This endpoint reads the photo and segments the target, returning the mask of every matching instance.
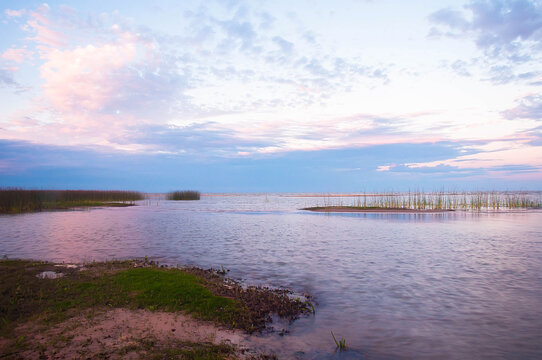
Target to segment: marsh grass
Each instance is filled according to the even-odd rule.
[[[184,190],[182,191],[174,191],[167,194],[167,199],[170,200],[200,200],[201,195],[199,191],[189,190]]]
[[[76,207],[99,206],[123,206],[133,203],[134,201],[143,199],[143,195],[139,192],[131,191],[110,191],[88,190],[32,190],[4,188],[0,190],[0,213],[17,213],[46,210],[63,209]]]
[[[361,210],[365,209],[432,210],[461,210],[480,211],[524,209],[538,209],[542,208],[542,194],[538,193],[524,192],[499,192],[495,191],[463,192],[442,191],[438,192],[411,191],[404,193],[386,193],[363,195],[357,196],[353,203],[348,204],[344,204],[342,199],[332,198],[323,198],[323,206],[319,205],[316,207],[332,207],[343,206]]]

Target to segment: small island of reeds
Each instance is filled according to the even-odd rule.
[[[474,192],[459,192],[447,191],[426,193],[421,191],[398,193],[359,194],[354,196],[355,200],[349,204],[343,203],[342,197],[324,197],[323,203],[301,209],[316,212],[378,212],[401,213],[427,213],[444,212],[460,210],[469,211],[500,211],[542,209],[541,193],[484,191]]]
[[[455,211],[450,209],[411,209],[407,208],[383,207],[368,207],[346,206],[318,206],[314,207],[307,207],[300,210],[304,210],[316,212],[360,212],[365,213],[374,212],[397,213],[433,213],[440,212]]]
[[[168,193],[167,196],[167,200],[200,200],[200,195],[201,195],[199,191],[191,190],[184,190],[180,191],[173,191]]]
[[[0,190],[0,213],[14,214],[18,213],[49,210],[56,210],[82,207],[103,206],[129,206],[134,205],[134,201],[143,199],[143,194],[135,191],[125,191],[111,190],[107,191],[99,190],[30,190],[15,188],[5,188]]]

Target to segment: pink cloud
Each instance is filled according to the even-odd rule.
[[[24,9],[18,10],[14,10],[6,9],[4,12],[8,17],[15,18],[23,16],[26,12],[26,10]]]
[[[14,48],[10,48],[0,55],[0,58],[18,63],[20,63],[25,59],[32,57],[33,53],[33,52],[23,48],[16,49]]]
[[[45,3],[32,11],[23,12],[26,22],[23,28],[39,53],[41,85],[42,93],[32,99],[26,108],[11,114],[2,134],[3,138],[33,141],[42,143],[72,145],[96,145],[131,151],[148,150],[152,145],[135,144],[127,140],[134,128],[150,124],[162,124],[168,121],[168,112],[171,100],[175,100],[180,82],[175,63],[162,56],[156,44],[132,32],[123,30],[122,26],[114,25],[107,29],[94,29],[90,32],[80,28],[77,19],[68,21],[55,18]],[[11,48],[0,54],[0,59],[20,63],[34,54],[25,48],[19,49]]]
[[[47,60],[40,68],[41,76],[46,82],[43,86],[44,92],[55,108],[63,112],[98,111],[117,99],[119,88],[123,86],[126,74],[125,69],[126,65],[135,60],[137,53],[136,43],[124,43],[122,44],[105,44],[100,46],[88,45],[84,47],[78,47],[72,50],[55,50],[50,52],[45,56]]]
[[[50,9],[47,3],[39,6],[36,10],[29,13],[30,17],[23,29],[34,34],[35,35],[26,39],[37,42],[40,46],[62,47],[66,45],[66,36],[60,32],[53,29],[52,23],[49,18],[49,13]]]

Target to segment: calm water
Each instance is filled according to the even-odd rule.
[[[296,209],[317,204],[319,199],[257,195],[204,197],[199,202],[172,202],[160,200],[134,207],[0,216],[0,254],[13,258],[31,258],[71,262],[148,256],[165,262],[231,269],[230,275],[254,284],[282,285],[314,295],[318,303],[316,316],[304,318],[293,323],[289,336],[269,334],[259,338],[256,345],[264,349],[275,348],[283,358],[392,359],[397,358],[482,359],[542,359],[542,212],[425,214],[339,214],[335,215],[308,213]],[[341,354],[335,353],[330,331],[345,339],[351,350]]]

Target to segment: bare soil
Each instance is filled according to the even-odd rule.
[[[173,348],[177,350],[182,348],[191,349],[198,346],[209,347],[215,346],[225,352],[226,358],[237,359],[264,359],[267,355],[259,355],[247,349],[246,335],[241,331],[221,328],[211,322],[201,321],[182,313],[161,312],[137,309],[114,308],[116,309],[92,309],[53,326],[45,326],[38,319],[24,323],[15,329],[16,339],[0,339],[0,348],[18,348],[19,350],[11,354],[2,352],[2,358],[33,359],[95,359],[99,358],[114,359],[136,359],[159,358]]]

